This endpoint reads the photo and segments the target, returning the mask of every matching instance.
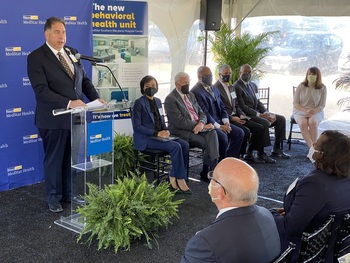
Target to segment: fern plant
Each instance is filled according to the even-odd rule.
[[[87,205],[78,208],[78,212],[85,218],[85,226],[78,238],[78,242],[82,238],[84,234],[89,234],[87,242],[91,243],[95,237],[98,242],[98,251],[102,248],[106,249],[110,247],[114,247],[114,252],[117,253],[119,249],[130,250],[131,242],[137,239],[145,238],[149,248],[152,248],[151,240],[156,240],[156,232],[159,228],[168,226],[171,222],[171,218],[178,217],[178,206],[184,200],[173,200],[174,192],[169,191],[167,182],[160,183],[156,188],[149,184],[145,175],[139,176],[132,174],[130,177],[118,178],[115,184],[107,186],[102,190],[99,190],[97,186],[89,183],[89,194],[85,196]]]
[[[114,149],[114,177],[117,178],[121,178],[130,175],[130,171],[138,172],[139,171],[135,171],[135,158],[133,141],[133,137],[129,135],[121,134],[116,133],[114,139],[113,145]]]
[[[261,61],[269,52],[270,48],[266,46],[270,36],[277,32],[264,32],[254,37],[246,33],[239,37],[235,35],[235,33],[226,22],[221,25],[220,30],[215,32],[214,37],[208,37],[212,45],[211,50],[214,55],[214,60],[218,65],[227,64],[232,68],[232,82],[236,81],[239,77],[240,67],[245,64],[250,64],[254,70]],[[255,75],[254,78],[262,78],[263,72],[259,71],[255,71]]]

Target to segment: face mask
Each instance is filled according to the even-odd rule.
[[[210,86],[212,85],[212,75],[206,75],[202,77],[202,82],[207,85]]]
[[[307,78],[308,82],[312,84],[316,82],[317,78],[317,76],[315,75],[308,75]]]
[[[222,77],[222,81],[226,83],[230,82],[231,80],[231,74],[229,75],[221,75]]]
[[[181,86],[181,92],[184,94],[189,94],[189,84],[188,84]]]
[[[216,201],[214,200],[218,200],[221,198],[216,197],[212,197],[211,194],[211,188],[212,186],[211,181],[208,186],[208,193],[211,197],[212,202]]]
[[[149,97],[153,97],[157,92],[157,88],[153,87],[149,88],[148,88],[144,90],[145,94],[149,96]]]
[[[307,156],[313,164],[315,162],[315,158],[314,160],[313,156],[315,152],[320,153],[324,153],[321,151],[315,150],[313,145],[312,145],[309,150],[309,152]]]
[[[251,77],[251,74],[247,73],[244,73],[241,75],[241,79],[246,82],[250,81]]]

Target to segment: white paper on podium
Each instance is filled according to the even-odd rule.
[[[93,101],[86,104],[87,107],[90,108],[99,107],[105,105],[97,99]]]
[[[104,105],[104,104],[97,99],[93,101],[86,104],[87,105],[83,107],[79,107],[72,109],[63,108],[61,109],[54,109],[52,112],[52,114],[55,116],[70,113],[74,111],[78,111],[81,110],[86,107],[89,109],[100,107]]]

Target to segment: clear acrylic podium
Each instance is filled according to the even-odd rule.
[[[68,229],[77,233],[81,233],[85,225],[85,220],[77,211],[78,206],[86,205],[84,197],[88,192],[88,183],[92,183],[99,186],[101,190],[105,185],[114,184],[114,162],[113,139],[113,127],[114,111],[115,107],[112,105],[105,105],[97,107],[91,108],[86,107],[68,110],[71,114],[71,206],[70,210],[71,214],[66,217],[62,217],[54,223]]]

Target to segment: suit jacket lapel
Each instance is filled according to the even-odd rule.
[[[180,111],[188,117],[191,118],[190,114],[184,101],[180,94],[176,91],[176,87],[173,91],[173,93],[177,101],[178,101],[181,108],[180,107]],[[190,102],[190,96],[188,96]]]
[[[143,102],[145,106],[146,110],[150,117],[153,123],[154,124],[155,124],[154,117],[154,116],[150,108],[150,105],[147,97],[145,96],[147,95],[143,95]]]

